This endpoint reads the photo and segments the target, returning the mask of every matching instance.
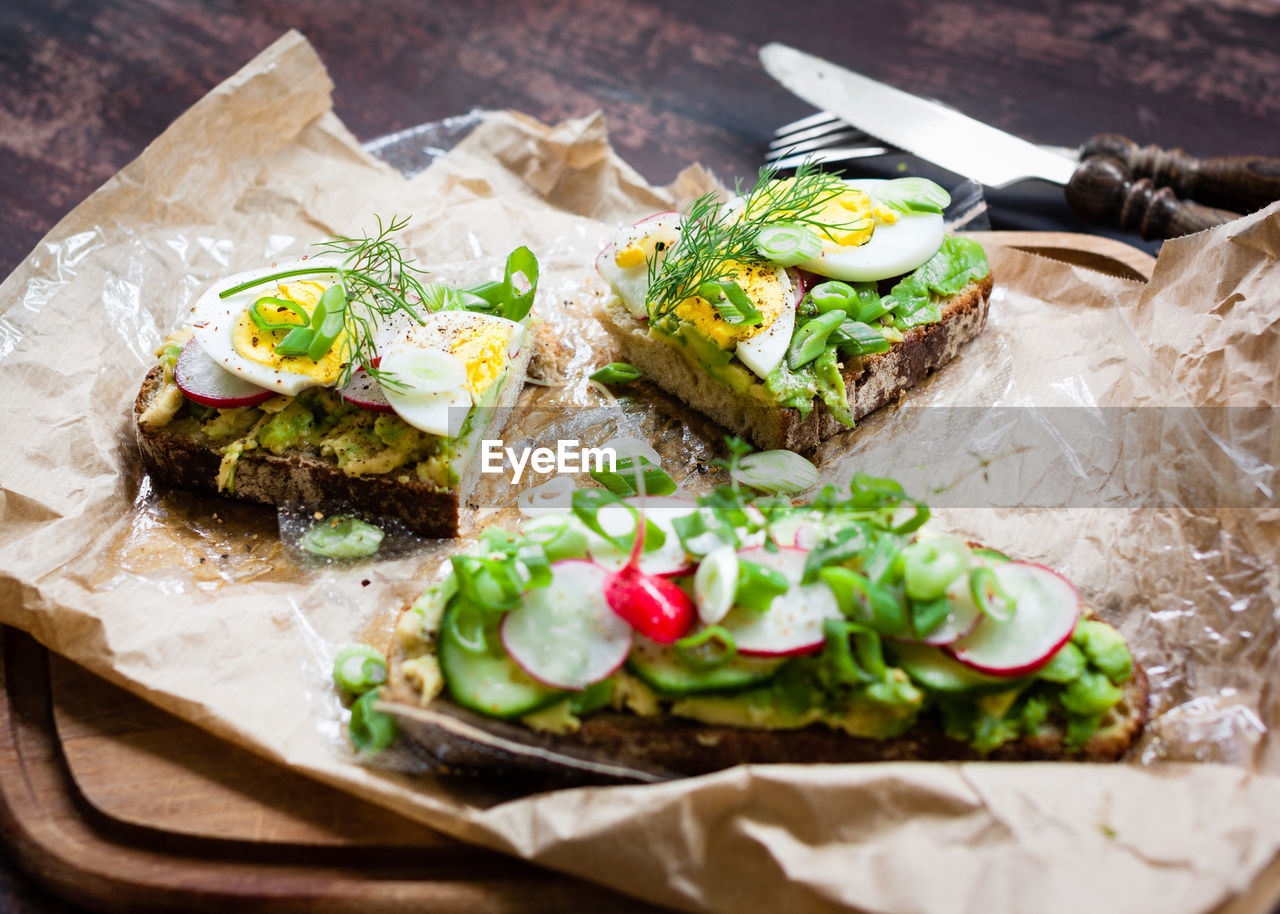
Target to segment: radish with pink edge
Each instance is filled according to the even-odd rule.
[[[501,623],[501,638],[504,649],[516,664],[535,681],[552,688],[579,691],[610,676],[625,662],[633,643],[632,627],[612,609],[606,598],[606,587],[611,577],[611,573],[588,560],[569,559],[551,564],[551,581],[548,586],[529,590],[523,596],[522,605],[506,614]]]
[[[187,399],[204,406],[226,409],[254,406],[274,397],[277,393],[265,389],[236,375],[211,358],[194,339],[184,346],[174,366],[174,381]]]
[[[370,375],[362,366],[353,371],[348,385],[341,391],[342,398],[361,408],[384,413],[394,413],[394,410],[384,395],[381,384]]]
[[[979,672],[1010,677],[1026,675],[1044,666],[1070,638],[1080,616],[1080,598],[1073,585],[1055,571],[1033,563],[1007,562],[992,569],[1000,587],[1013,601],[1014,609],[1007,621],[1000,622],[989,616],[983,618],[972,633],[944,648],[956,659]]]
[[[800,584],[808,551],[792,548],[779,548],[775,553],[763,548],[739,550],[738,559],[755,563],[780,572],[790,585],[788,591],[772,600],[765,611],[735,606],[720,623],[732,634],[740,654],[759,656],[784,656],[811,653],[821,649],[825,641],[824,624],[826,620],[843,618],[834,594],[826,583]]]

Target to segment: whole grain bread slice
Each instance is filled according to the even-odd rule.
[[[651,333],[647,321],[637,321],[617,298],[607,301],[596,314],[618,343],[622,358],[642,371],[648,379],[738,435],[748,438],[760,449],[787,449],[803,453],[813,452],[821,442],[847,430],[819,399],[807,417],[797,409],[780,407],[768,400],[761,384],[753,387],[749,395],[730,390],[684,356],[679,350]],[[977,336],[985,325],[992,282],[990,275],[940,303],[941,321],[911,329],[886,352],[848,359],[841,371],[853,417],[858,420],[893,401],[932,372],[956,357],[965,343]]]
[[[486,718],[440,697],[421,708],[419,694],[399,670],[402,659],[393,648],[391,667],[384,708],[398,715],[403,730],[434,763],[446,771],[510,778],[548,778],[562,782],[657,779],[706,773],[744,763],[846,763],[899,761],[1117,761],[1132,749],[1148,718],[1149,682],[1143,670],[1135,662],[1132,677],[1124,684],[1122,698],[1091,737],[1080,749],[1069,751],[1061,728],[1048,724],[1034,736],[1016,739],[984,755],[965,742],[947,736],[937,715],[928,710],[905,735],[886,739],[855,736],[817,724],[797,729],[761,729],[708,724],[667,715],[644,717],[626,712],[606,711],[589,715],[575,732],[559,734],[537,732],[519,723]],[[617,768],[632,773],[618,776]]]
[[[429,538],[458,537],[463,508],[478,479],[480,461],[472,460],[460,474],[459,482],[447,491],[413,477],[412,472],[349,476],[332,460],[302,451],[277,455],[261,449],[244,451],[236,464],[234,492],[221,494],[252,502],[274,505],[338,503],[360,512],[399,519],[413,532]],[[134,404],[134,423],[144,466],[155,480],[164,484],[218,493],[217,480],[222,457],[217,448],[199,437],[174,433],[168,426],[155,427],[141,419],[164,386],[163,366],[155,365],[146,376]],[[510,367],[512,382],[504,388],[495,406],[486,408],[480,438],[498,436],[522,387],[531,347],[525,347],[525,355]]]

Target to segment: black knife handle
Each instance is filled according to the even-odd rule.
[[[1157,187],[1149,177],[1134,181],[1124,162],[1107,156],[1096,156],[1082,161],[1066,187],[1066,201],[1077,215],[1093,221],[1111,223],[1127,231],[1139,231],[1144,239],[1166,239],[1192,233],[1239,218],[1237,213],[1212,208],[1187,200],[1179,200],[1170,187]]]
[[[1157,186],[1170,186],[1179,197],[1195,200],[1207,205],[1246,213],[1259,209],[1280,198],[1280,159],[1252,156],[1197,158],[1179,148],[1165,149],[1154,145],[1140,146],[1129,138],[1116,134],[1100,134],[1087,141],[1080,148],[1080,159],[1101,155],[1112,157],[1125,164],[1135,178],[1149,177]]]

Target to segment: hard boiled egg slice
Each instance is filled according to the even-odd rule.
[[[787,282],[786,302],[773,321],[761,332],[738,343],[735,350],[736,357],[761,379],[766,379],[775,370],[785,357],[789,347],[795,326],[796,312],[796,297],[792,292],[790,280],[784,271],[779,271]]]
[[[524,338],[524,326],[497,316],[459,310],[438,312],[426,316],[424,324],[401,327],[378,342],[380,358],[379,370],[390,377],[382,386],[388,403],[405,422],[427,433],[444,437],[457,437],[472,403],[481,403],[507,369],[513,349],[518,350]],[[404,383],[398,387],[392,380]]]
[[[317,362],[305,357],[283,357],[272,351],[286,332],[262,332],[248,316],[247,309],[264,296],[285,298],[298,304],[310,313],[327,287],[337,279],[329,261],[315,258],[239,273],[225,278],[206,291],[192,308],[189,317],[195,341],[211,359],[236,376],[262,388],[293,396],[310,387],[332,385],[345,366],[347,351],[346,333],[341,334],[327,354]],[[266,282],[222,299],[221,292],[257,278],[291,270],[315,268],[314,275],[301,275],[277,282]],[[281,310],[279,320],[301,320],[286,308]]]
[[[679,239],[681,216],[673,211],[654,215],[632,226],[620,229],[610,244],[596,258],[596,271],[606,280],[634,317],[639,319],[647,316],[647,296],[649,285],[649,262],[653,260],[660,262]]]
[[[829,204],[822,218],[833,223],[855,223],[861,218],[870,218],[869,232],[848,228],[838,228],[833,231],[835,238],[823,237],[823,251],[815,258],[799,265],[802,269],[824,276],[850,282],[878,281],[910,272],[929,260],[941,247],[944,233],[943,216],[935,213],[900,213],[879,205],[877,190],[890,182],[878,179],[857,179],[844,182],[850,190],[867,195],[860,200],[856,194],[849,194]]]

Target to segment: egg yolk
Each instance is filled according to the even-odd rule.
[[[450,352],[465,364],[467,373],[467,385],[475,398],[479,399],[503,371],[507,362],[507,349],[511,334],[511,327],[476,322],[474,326],[464,328],[450,345]]]
[[[896,223],[898,217],[894,211],[875,203],[865,191],[848,188],[826,200],[823,208],[808,215],[826,250],[837,250],[842,247],[863,245],[870,240],[877,226]],[[788,178],[773,182],[760,196],[760,205],[766,208],[770,206],[780,189],[791,183],[794,179]],[[778,220],[785,218],[786,212],[780,212]]]
[[[727,265],[725,277],[736,282],[760,312],[763,319],[755,324],[729,324],[713,305],[700,297],[691,297],[678,305],[675,312],[678,317],[692,324],[704,335],[724,349],[767,330],[787,306],[791,283],[780,278],[778,268],[764,264],[734,264]]]
[[[274,352],[275,347],[283,340],[289,331],[285,330],[264,331],[254,324],[247,309],[238,315],[232,330],[232,342],[235,349],[244,358],[280,371],[307,377],[322,386],[333,384],[347,364],[349,343],[346,329],[340,333],[327,353],[316,362],[305,356],[283,356]],[[273,296],[289,300],[301,306],[309,314],[313,313],[327,286],[319,282],[306,280],[297,282],[279,284]],[[262,312],[274,322],[287,322],[301,326],[302,321],[295,312],[280,306],[264,306]]]

